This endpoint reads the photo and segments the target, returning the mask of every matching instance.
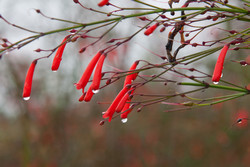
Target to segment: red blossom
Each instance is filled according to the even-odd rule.
[[[127,118],[128,114],[132,111],[132,108],[130,108],[130,103],[128,103],[132,101],[130,100],[132,99],[128,100],[127,101],[123,108],[121,112],[120,118],[123,119]]]
[[[127,86],[123,88],[119,93],[111,104],[110,106],[105,113],[104,112],[103,118],[109,118],[109,123],[112,119],[112,117],[115,112],[115,110],[117,106],[121,100],[124,95],[128,92],[129,88],[128,86]]]
[[[127,100],[123,108],[122,109],[120,117],[123,119],[127,118],[128,114],[132,111],[132,108],[130,108],[130,104],[132,97],[129,96],[127,99]],[[133,94],[135,90],[136,89],[131,88],[130,91],[132,92],[129,94]]]
[[[124,82],[124,86],[125,86],[132,83],[133,80],[135,80],[138,74],[138,73],[137,73],[130,72],[126,73],[131,75],[127,75]],[[139,63],[139,61],[135,61],[130,68],[129,71],[132,71],[136,69],[136,68]],[[132,73],[134,74],[129,74]]]
[[[23,91],[23,96],[24,100],[29,100],[30,98],[31,91],[32,85],[33,76],[36,64],[37,64],[37,60],[34,60],[31,64],[27,72],[25,81]]]
[[[97,63],[99,59],[102,54],[102,51],[99,51],[92,59],[88,65],[82,76],[78,82],[78,83],[75,84],[77,89],[83,89],[84,91],[85,86],[86,86],[93,71],[95,66]]]
[[[66,40],[67,40],[69,36],[66,36],[63,40],[60,47],[58,47],[57,51],[53,60],[51,70],[53,71],[57,71],[60,65],[60,63],[62,59],[62,55],[64,51],[64,49],[66,45]]]
[[[212,79],[213,82],[219,82],[220,78],[221,78],[223,66],[225,57],[227,52],[229,48],[229,45],[225,45],[222,49],[216,63],[213,74]]]
[[[130,92],[127,92],[122,98],[117,106],[115,110],[117,113],[121,112],[124,107],[126,103],[129,98]]]
[[[93,91],[95,91],[99,90],[100,83],[101,81],[102,73],[102,69],[104,61],[106,57],[106,54],[102,54],[99,60],[98,61],[97,66],[96,64],[96,68],[94,74],[93,81],[91,85]]]
[[[87,102],[89,102],[92,98],[94,94],[92,90],[92,89],[91,85],[86,93],[85,98],[84,96],[84,101]]]
[[[108,4],[109,2],[109,0],[103,0],[99,2],[98,5],[99,7],[103,7],[103,6]]]
[[[144,34],[148,36],[149,35],[153,33],[158,26],[160,24],[157,23],[153,25],[149,27],[148,27],[144,33]]]
[[[87,92],[83,93],[79,99],[79,102],[82,102],[84,100],[86,93]]]

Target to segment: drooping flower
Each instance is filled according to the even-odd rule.
[[[92,98],[94,94],[92,90],[92,89],[91,85],[86,93],[85,98],[84,96],[84,101],[87,102],[89,102]]]
[[[111,104],[109,108],[107,110],[103,115],[103,118],[109,118],[109,123],[112,119],[113,115],[115,112],[115,110],[117,106],[121,100],[123,96],[127,93],[130,88],[129,86],[125,86],[119,93]]]
[[[125,86],[132,83],[133,80],[135,80],[138,74],[139,73],[127,72],[129,73],[126,73],[131,75],[127,75],[124,82],[124,86]],[[139,61],[135,61],[130,68],[129,71],[131,71],[135,70],[137,66],[139,63]],[[130,74],[131,73],[133,74]]]
[[[158,23],[157,23],[153,25],[149,27],[148,27],[144,33],[146,36],[147,36],[153,33],[155,30],[159,25]]]
[[[217,60],[214,70],[213,74],[212,79],[213,82],[218,83],[222,75],[222,71],[225,57],[228,50],[229,49],[229,45],[225,45],[222,49]]]
[[[103,0],[99,2],[98,5],[99,7],[103,7],[105,5],[109,3],[109,0]]]
[[[78,83],[75,84],[77,89],[84,89],[87,84],[92,73],[99,59],[102,54],[102,51],[99,51],[92,59],[85,70],[82,76],[78,82]]]
[[[129,97],[128,97],[124,106],[122,109],[120,117],[122,118],[120,119],[127,119],[128,114],[132,111],[132,107],[131,109],[130,106],[131,108],[130,103],[132,99],[134,97],[130,95],[134,95],[133,94],[135,90],[134,88],[130,88],[130,92],[131,92]]]
[[[86,93],[87,92],[84,92],[79,99],[79,102],[82,102],[84,100]]]
[[[32,85],[33,76],[36,64],[37,64],[37,60],[34,60],[31,64],[27,72],[25,81],[23,91],[23,99],[25,100],[29,100],[30,98],[31,91]]]
[[[128,115],[132,110],[132,108],[130,108],[130,105],[131,99],[127,100],[127,101],[123,108],[121,112],[120,118],[122,119],[126,119]]]
[[[70,36],[66,36],[63,40],[61,44],[62,45],[58,47],[57,51],[53,60],[51,70],[53,71],[57,71],[60,65],[61,59],[62,61],[62,57],[64,50],[64,49],[66,45],[66,41],[69,37]]]
[[[98,64],[97,62],[96,68],[94,74],[93,80],[91,86],[93,91],[98,91],[99,89],[100,84],[102,75],[102,69],[104,62],[104,61],[106,57],[105,53],[104,55],[103,53],[98,61]]]
[[[128,91],[122,98],[117,106],[115,110],[117,113],[121,112],[124,107],[126,103],[129,98],[129,96],[131,92]]]

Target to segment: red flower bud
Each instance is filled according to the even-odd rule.
[[[104,7],[103,6],[108,4],[109,2],[109,0],[102,0],[102,1],[98,3],[99,8],[100,7]]]
[[[92,98],[94,94],[92,90],[92,89],[91,85],[86,93],[85,98],[84,96],[84,101],[87,102],[89,102]]]
[[[122,111],[122,115],[121,113],[120,118],[125,119],[126,119],[128,115],[132,110],[132,109],[133,108],[129,109],[130,107],[130,103],[128,103],[132,100],[127,100],[127,102],[123,108]]]
[[[217,60],[214,70],[212,78],[212,81],[216,83],[219,82],[220,78],[221,78],[223,66],[225,57],[227,52],[229,48],[229,45],[225,45],[222,49]]]
[[[119,92],[119,93],[111,104],[110,106],[105,113],[104,112],[103,118],[109,118],[109,123],[112,119],[112,117],[115,112],[115,110],[117,106],[121,100],[123,96],[127,93],[130,88],[126,86]]]
[[[92,59],[88,65],[82,76],[78,82],[78,83],[75,84],[77,89],[84,89],[88,82],[91,75],[93,71],[95,66],[97,63],[99,59],[102,54],[102,51],[99,51]]]
[[[124,87],[127,85],[131,84],[133,79],[134,80],[135,80],[138,74],[139,73],[127,72],[129,73],[126,73],[131,75],[127,75],[124,82]],[[129,71],[131,71],[135,70],[137,66],[139,63],[139,61],[135,61],[130,68]],[[129,74],[132,73],[134,74]]]
[[[117,113],[121,112],[125,105],[129,97],[130,93],[128,91],[122,98],[117,106],[115,110]]]
[[[102,69],[103,65],[106,55],[104,54],[103,53],[98,61],[97,66],[96,64],[96,68],[94,74],[93,81],[91,85],[93,91],[98,91],[99,89],[100,84],[102,76]]]
[[[66,36],[62,42],[60,47],[58,47],[57,51],[53,60],[52,67],[51,66],[52,71],[57,71],[60,65],[61,59],[62,61],[62,56],[64,49],[66,45],[66,42],[65,42],[68,38],[70,36]]]
[[[86,93],[87,92],[83,93],[79,99],[79,102],[82,102],[84,100]]]
[[[26,75],[26,77],[23,90],[23,96],[24,100],[29,100],[30,98],[31,91],[32,85],[33,76],[36,64],[37,64],[37,60],[34,60],[31,64]]]
[[[158,26],[160,24],[157,23],[153,25],[146,29],[147,30],[143,33],[148,36],[149,35],[153,33]]]

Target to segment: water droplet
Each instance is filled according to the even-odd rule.
[[[102,112],[102,114],[105,114],[107,112]]]
[[[223,77],[223,73],[222,72],[221,77]]]
[[[121,120],[122,123],[125,123],[129,120],[126,118],[122,119]]]
[[[93,90],[91,91],[95,94],[99,92],[99,89],[95,90]]]
[[[246,63],[244,64],[240,65],[242,66],[247,66],[249,64]]]
[[[213,82],[214,84],[218,84],[220,82]]]
[[[30,99],[30,95],[29,97],[23,97],[23,99],[27,101],[28,100]]]
[[[235,45],[240,45],[240,43],[235,43]]]
[[[57,70],[52,70],[52,72],[57,72]]]

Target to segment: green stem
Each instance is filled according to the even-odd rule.
[[[232,94],[228,95],[215,97],[203,99],[193,98],[194,97],[184,96],[187,98],[191,100],[198,101],[202,101],[202,102],[215,100],[228,98],[233,97],[240,95],[242,95],[242,93],[235,93],[237,94]]]
[[[242,96],[246,95],[246,93],[242,93],[237,95],[236,95],[232,97],[227,98],[222,100],[219,100],[215,102],[202,104],[196,104],[196,106],[204,106],[213,105],[224,102],[238,98]]]
[[[219,89],[231,90],[232,91],[244,92],[248,94],[249,94],[249,91],[246,89],[236,88],[227,86],[219,85],[209,84],[197,83],[181,82],[177,84],[179,84],[179,85],[194,86],[198,86],[209,87]]]

